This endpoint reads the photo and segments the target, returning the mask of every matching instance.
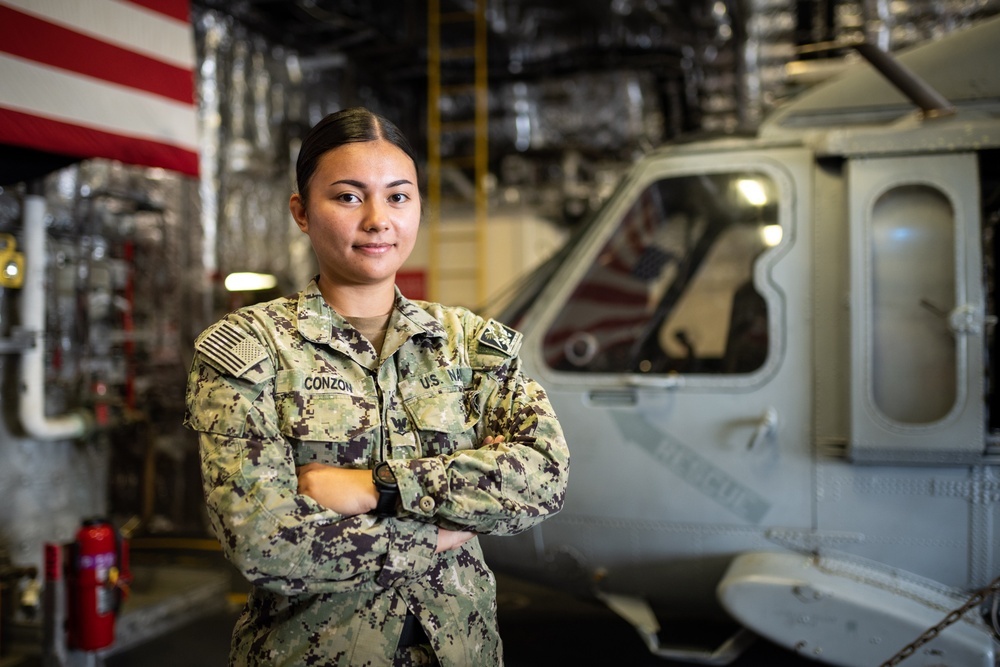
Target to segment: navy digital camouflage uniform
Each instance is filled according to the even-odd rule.
[[[503,661],[496,620],[495,581],[476,538],[457,549],[435,555],[438,526],[500,536],[522,532],[562,509],[570,456],[559,423],[542,388],[519,371],[520,334],[492,320],[486,321],[465,309],[407,300],[398,291],[379,361],[371,344],[324,301],[315,280],[299,294],[235,311],[199,335],[188,387],[186,425],[199,431],[206,499],[212,526],[227,556],[254,586],[235,629],[231,657],[232,665],[391,665],[407,610],[418,617],[442,666],[500,665]],[[296,467],[311,462],[369,469],[382,459],[388,460],[399,484],[402,506],[400,517],[342,516],[297,493]],[[486,435],[504,435],[504,443],[481,446]]]

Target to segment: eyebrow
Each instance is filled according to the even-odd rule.
[[[331,183],[330,185],[343,184],[351,185],[360,189],[367,189],[369,188],[368,184],[351,179],[341,179]],[[399,179],[389,183],[384,187],[389,188],[393,188],[402,185],[412,185],[413,183],[407,179]]]

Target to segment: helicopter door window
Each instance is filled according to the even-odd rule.
[[[753,372],[765,364],[768,348],[768,308],[753,282],[754,264],[763,252],[780,241],[776,183],[762,173],[703,174],[663,179],[650,184],[637,197],[573,291],[544,338],[546,361],[551,368],[571,372],[615,372],[732,374]]]
[[[888,190],[875,202],[872,213],[872,286],[871,315],[873,399],[885,416],[902,423],[928,423],[942,418],[953,408],[957,395],[956,344],[948,325],[949,314],[956,308],[954,213],[948,198],[936,189],[922,185],[906,185]]]

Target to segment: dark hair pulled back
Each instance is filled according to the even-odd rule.
[[[321,120],[308,132],[303,140],[296,163],[296,178],[299,196],[305,200],[309,183],[316,169],[319,159],[327,152],[348,143],[384,140],[394,145],[410,157],[416,169],[417,162],[415,154],[406,137],[391,121],[362,107],[352,107],[328,115]]]

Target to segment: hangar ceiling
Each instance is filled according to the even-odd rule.
[[[661,142],[695,134],[753,132],[767,113],[806,84],[787,73],[800,45],[861,36],[890,51],[943,34],[1000,11],[1000,0],[901,0],[891,3],[848,0],[485,0],[489,83],[489,169],[498,193],[506,192],[556,222],[574,222],[601,204],[619,177],[636,158]],[[220,174],[258,172],[245,188],[260,188],[260,171],[269,169],[279,190],[287,186],[278,168],[287,155],[280,152],[326,112],[361,103],[395,120],[420,153],[427,145],[428,7],[439,1],[441,12],[475,12],[478,0],[192,0],[201,61],[216,60],[218,108],[204,110],[219,116],[219,145],[202,149],[218,155]],[[471,57],[442,63],[442,81],[469,75]],[[442,47],[468,45],[470,29],[442,28]],[[441,99],[442,115],[469,116],[468,99]],[[443,138],[442,153],[460,154],[468,135]],[[826,72],[850,57],[846,50],[832,53]]]
[[[713,4],[655,0],[635,2],[628,0],[588,0],[572,3],[549,0],[508,0],[487,3],[492,74],[503,78],[509,64],[523,59],[531,49],[537,57],[550,56],[552,66],[568,65],[567,52],[611,54],[612,60],[626,58],[629,46],[644,53],[669,47],[675,52],[697,26],[706,22],[697,17]],[[309,54],[346,53],[386,65],[396,65],[401,72],[422,75],[420,54],[426,55],[427,2],[398,0],[373,4],[359,0],[245,0],[233,3],[222,0],[195,0],[195,6],[227,13],[272,42]],[[441,12],[475,12],[476,0],[442,0]],[[590,65],[600,67],[608,64],[604,58],[591,60]]]
[[[484,0],[488,32],[488,63],[491,92],[506,94],[504,83],[528,83],[602,72],[637,72],[650,78],[665,138],[697,130],[730,132],[753,129],[782,98],[797,91],[797,84],[786,77],[785,66],[798,58],[798,45],[861,35],[889,51],[939,35],[998,11],[996,0],[957,0],[947,3],[925,0],[874,3],[866,0]],[[379,97],[408,96],[422,109],[427,71],[427,11],[434,0],[237,0],[192,0],[196,12],[212,11],[229,17],[273,45],[297,52],[306,68],[339,67],[348,62],[358,85],[371,86]],[[476,12],[478,0],[438,0],[441,12]],[[461,29],[442,30],[442,42],[462,43]],[[449,67],[460,70],[464,63],[454,62]],[[491,100],[491,114],[500,103]]]
[[[587,0],[573,3],[548,0],[487,1],[488,63],[491,86],[513,80],[525,81],[590,72],[627,69],[654,72],[657,77],[680,77],[707,47],[719,66],[731,67],[734,63],[724,42],[739,43],[741,2],[658,0]],[[195,0],[194,7],[226,14],[270,42],[298,52],[307,65],[337,65],[336,56],[345,57],[364,72],[364,77],[382,86],[412,85],[421,93],[427,73],[427,2],[400,0],[377,3],[354,0],[244,0],[232,4],[226,0]],[[475,12],[477,0],[441,0],[441,12]],[[459,30],[442,30],[442,41],[461,42],[468,37]],[[683,122],[686,130],[698,125],[697,119]],[[451,67],[462,68],[459,61]]]
[[[623,165],[662,140],[697,130],[733,131],[754,126],[756,101],[746,104],[741,50],[747,39],[743,0],[585,0],[573,3],[550,0],[488,0],[485,5],[489,91],[490,170],[501,178],[538,183],[554,172],[564,173],[567,151],[575,163],[608,159]],[[421,150],[425,144],[428,53],[428,1],[403,0],[375,3],[358,0],[194,0],[195,22],[207,15],[228,17],[246,33],[229,32],[235,39],[264,40],[273,49],[295,52],[308,96],[324,90],[337,99],[326,106],[365,104],[393,118]],[[442,49],[470,46],[472,27],[447,21],[441,28]],[[469,79],[472,57],[441,61],[442,83]],[[439,0],[441,14],[475,13],[477,0]],[[468,98],[442,101],[442,115],[468,116]],[[792,0],[771,0],[773,14],[787,18]],[[782,43],[789,42],[788,20],[778,20]],[[444,140],[443,152],[463,151]],[[593,185],[592,172],[577,179]]]

